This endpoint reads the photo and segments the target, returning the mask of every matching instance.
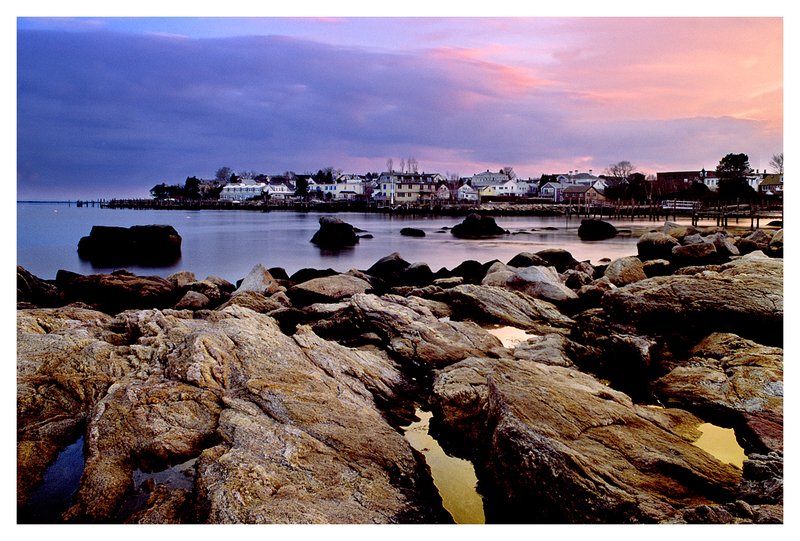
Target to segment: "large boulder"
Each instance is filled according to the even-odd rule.
[[[264,266],[259,263],[254,266],[248,274],[242,280],[238,287],[232,294],[235,295],[250,291],[268,296],[281,291],[286,291]]]
[[[603,240],[615,237],[618,232],[615,226],[612,224],[603,220],[595,219],[583,219],[578,229],[578,235],[581,240]]]
[[[640,329],[655,332],[679,329],[684,333],[705,336],[715,331],[730,332],[771,345],[782,344],[783,335],[783,260],[748,256],[720,266],[718,271],[709,270],[689,275],[657,276],[609,291],[602,297],[602,304],[613,319],[636,324]]]
[[[170,281],[157,276],[138,276],[126,271],[116,271],[111,274],[81,275],[65,271],[58,271],[55,282],[63,292],[66,302],[83,302],[111,314],[127,309],[148,308],[165,308],[173,306],[179,299],[179,292]]]
[[[400,392],[411,385],[385,352],[353,350],[323,339],[302,325],[291,337],[282,332],[274,319],[237,305],[195,319],[188,311],[130,310],[113,317],[76,307],[18,311],[18,489],[22,503],[59,449],[81,432],[85,437],[86,461],[80,485],[64,518],[76,522],[151,522],[155,520],[221,523],[358,523],[449,522],[422,460],[397,430],[389,424],[377,404],[397,403]],[[126,496],[133,491],[137,471],[155,471],[196,457],[193,489],[168,495],[155,483],[136,488],[150,492],[143,509],[128,507]]]
[[[172,265],[181,258],[181,237],[171,225],[141,225],[128,228],[112,226],[93,226],[89,235],[80,239],[78,246],[78,254],[81,259],[89,260],[94,266],[111,267],[135,264],[150,266]]]
[[[732,334],[714,333],[690,350],[690,358],[675,365],[669,372],[654,383],[654,389],[664,403],[692,411],[719,424],[733,426],[748,452],[768,453],[772,451],[783,452],[783,348],[763,346]]]
[[[539,267],[535,266],[516,269],[499,264],[491,268],[481,283],[482,285],[504,287],[522,292],[532,297],[540,299],[559,305],[567,304],[577,299],[577,294],[565,285],[552,267]]]
[[[534,255],[546,261],[546,266],[552,266],[560,273],[564,272],[568,269],[574,268],[581,263],[575,259],[569,251],[559,248],[549,248],[536,252]]]
[[[371,294],[357,294],[351,298],[347,309],[338,311],[330,320],[315,323],[314,329],[325,336],[340,340],[367,335],[376,336],[388,352],[414,366],[427,371],[435,367],[444,366],[471,356],[495,356],[502,348],[501,341],[473,322],[453,321],[437,317],[425,303],[411,303],[396,295],[385,295],[381,297]]]
[[[337,249],[345,247],[353,246],[358,243],[359,239],[353,226],[337,217],[328,216],[324,216],[319,219],[320,228],[312,237],[311,242],[324,249]]]
[[[496,224],[494,218],[477,214],[469,214],[463,221],[452,228],[450,232],[454,236],[460,238],[481,238],[499,236],[508,234],[508,231],[503,229]]]
[[[674,237],[662,232],[648,232],[641,236],[637,242],[637,250],[640,260],[644,261],[660,259],[670,259],[672,256],[672,248],[679,245],[679,241]]]
[[[408,227],[400,229],[400,234],[404,236],[417,237],[425,237],[426,235],[424,230],[417,228]]]
[[[563,332],[569,329],[573,321],[562,313],[552,304],[519,292],[500,287],[465,284],[446,290],[442,295],[460,318],[471,319],[478,322],[506,325],[541,333],[552,332],[556,329]]]
[[[21,266],[17,266],[17,303],[26,303],[39,307],[55,307],[63,304],[63,294],[56,285],[45,281],[37,277]]]
[[[293,301],[295,305],[303,306],[315,303],[329,303],[339,301],[350,297],[355,294],[371,292],[372,287],[368,282],[360,278],[346,274],[340,274],[332,276],[317,278],[298,284],[288,290],[288,295]]]
[[[633,256],[629,256],[616,259],[609,264],[605,271],[604,276],[608,278],[611,283],[619,287],[647,278],[642,261],[637,257]]]
[[[742,473],[734,467],[723,463],[692,444],[701,435],[696,428],[702,420],[682,410],[656,409],[634,404],[629,397],[576,370],[521,360],[468,359],[439,371],[432,389],[444,428],[481,458],[477,476],[485,496],[487,521],[521,523],[623,523],[675,521],[683,508],[696,505],[733,500]],[[471,425],[481,429],[462,429]]]

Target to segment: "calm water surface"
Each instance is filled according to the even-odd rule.
[[[334,252],[322,250],[310,242],[322,213],[281,211],[266,212],[229,210],[221,211],[142,210],[83,208],[61,203],[17,203],[17,263],[43,279],[53,279],[59,268],[85,274],[109,272],[114,268],[95,267],[77,256],[77,245],[81,237],[88,235],[93,225],[124,226],[155,224],[171,224],[182,237],[182,259],[174,266],[153,268],[127,266],[133,273],[165,276],[180,270],[192,270],[200,279],[214,274],[233,282],[242,278],[259,262],[266,267],[283,267],[290,275],[302,268],[331,268],[342,273],[353,268],[366,269],[379,259],[396,251],[409,262],[425,262],[435,271],[443,267],[451,269],[465,260],[472,259],[482,262],[498,259],[505,262],[522,251],[534,252],[548,248],[565,248],[577,259],[596,261],[604,257],[613,258],[636,254],[636,242],[641,232],[658,225],[647,221],[615,222],[616,227],[633,229],[631,233],[602,241],[581,241],[576,234],[580,219],[560,217],[496,217],[497,224],[513,234],[490,240],[459,240],[441,228],[460,224],[461,217],[409,217],[367,213],[338,213],[343,220],[373,235],[373,239],[362,239],[356,247]],[[401,237],[403,227],[415,227],[426,231],[426,238]]]

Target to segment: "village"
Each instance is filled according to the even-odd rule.
[[[773,171],[749,169],[746,155],[727,155],[721,164],[729,157],[744,157],[744,168],[729,175],[724,169],[669,171],[646,175],[635,171],[630,162],[619,162],[608,167],[602,174],[596,175],[592,169],[585,171],[575,170],[525,179],[519,178],[510,166],[494,171],[486,170],[466,177],[448,173],[418,172],[416,161],[402,162],[400,170],[394,170],[389,159],[387,170],[381,173],[347,174],[329,167],[314,174],[297,174],[289,172],[278,175],[267,175],[250,172],[234,173],[226,166],[217,171],[216,179],[207,180],[189,176],[183,186],[160,184],[149,190],[153,200],[162,203],[177,203],[189,201],[216,201],[234,206],[245,202],[278,205],[293,202],[348,202],[380,208],[405,208],[450,205],[476,205],[484,203],[559,203],[586,206],[607,204],[620,200],[651,204],[679,200],[759,199],[763,203],[782,203],[783,186],[782,155],[772,157],[781,159]],[[724,191],[720,189],[727,180],[737,185]]]

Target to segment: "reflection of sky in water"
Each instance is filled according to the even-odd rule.
[[[267,267],[282,267],[291,274],[302,268],[332,268],[342,273],[352,269],[366,269],[382,257],[398,251],[406,261],[427,263],[434,272],[443,267],[450,269],[471,258],[482,263],[496,259],[505,262],[522,251],[533,252],[548,248],[564,248],[577,259],[595,261],[605,257],[612,259],[636,254],[636,242],[640,234],[663,224],[643,220],[632,222],[614,222],[619,229],[632,228],[634,232],[602,241],[581,241],[576,234],[581,220],[556,217],[495,216],[498,225],[514,234],[497,239],[479,240],[463,240],[454,238],[449,231],[440,232],[443,227],[451,227],[461,222],[463,217],[405,217],[371,213],[339,213],[340,218],[372,235],[373,239],[362,239],[356,247],[336,252],[324,252],[309,241],[318,228],[320,213],[299,213],[287,211],[189,211],[82,208],[52,203],[28,204],[18,204],[17,263],[43,279],[52,279],[60,268],[83,274],[110,272],[112,268],[95,268],[77,257],[77,244],[81,237],[88,235],[93,225],[113,225],[127,227],[134,225],[171,224],[183,238],[181,261],[171,267],[151,268],[127,266],[134,274],[166,276],[179,270],[192,270],[200,279],[214,274],[233,282],[244,277],[258,262]],[[402,227],[417,227],[427,232],[424,238],[406,237],[399,234]]]
[[[477,480],[473,465],[468,461],[447,455],[434,438],[429,435],[429,425],[432,414],[418,409],[415,414],[421,419],[413,423],[404,429],[406,438],[412,447],[423,454],[432,474],[433,480],[440,494],[445,508],[451,515],[457,524],[481,524],[485,523],[482,498],[476,491]]]
[[[737,442],[734,430],[724,428],[708,423],[703,423],[698,428],[702,434],[699,439],[694,442],[694,445],[702,449],[722,462],[729,463],[740,469],[743,469],[743,463],[746,458],[744,451]]]

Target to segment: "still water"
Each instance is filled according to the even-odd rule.
[[[384,256],[397,252],[409,262],[425,262],[435,271],[443,267],[451,269],[465,260],[472,259],[483,263],[496,259],[504,261],[523,251],[534,252],[548,248],[565,248],[577,259],[596,261],[604,257],[613,258],[636,254],[636,242],[641,233],[659,225],[645,220],[614,223],[619,229],[631,229],[615,238],[602,241],[581,241],[577,235],[579,218],[502,216],[496,218],[498,225],[510,231],[510,235],[490,240],[459,240],[443,229],[460,223],[460,217],[423,217],[391,216],[373,213],[339,213],[340,218],[372,235],[373,239],[363,239],[355,247],[334,252],[322,250],[309,241],[318,228],[322,213],[282,211],[263,212],[230,210],[224,211],[140,210],[88,208],[62,203],[17,203],[17,263],[42,279],[53,279],[59,268],[85,274],[111,272],[114,268],[94,267],[77,256],[77,246],[81,237],[88,235],[93,225],[124,226],[159,224],[172,225],[182,237],[182,259],[172,266],[155,268],[127,266],[133,273],[164,276],[180,270],[191,270],[200,279],[213,274],[234,282],[242,278],[259,262],[266,267],[283,267],[290,275],[302,268],[331,268],[342,273],[353,268],[365,269]],[[404,237],[399,232],[404,227],[420,228],[427,233],[425,238]]]

